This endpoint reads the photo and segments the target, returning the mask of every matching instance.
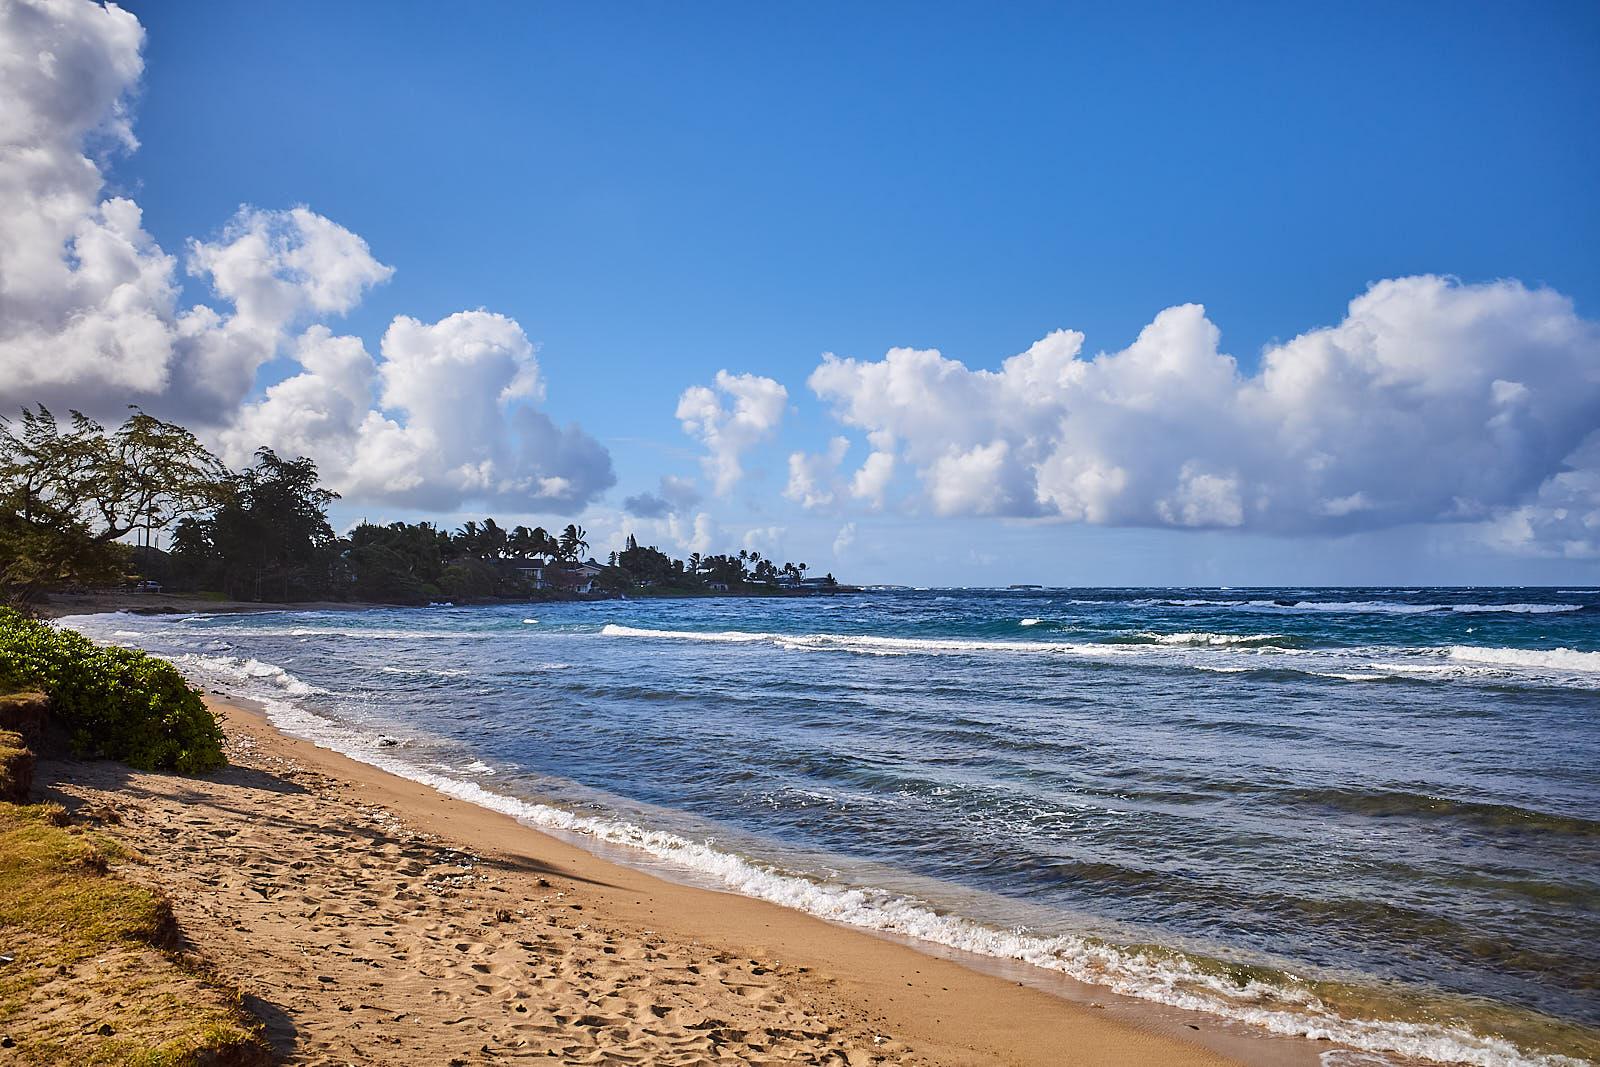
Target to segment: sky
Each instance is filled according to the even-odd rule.
[[[917,584],[1595,584],[1600,576],[1600,36],[1600,9],[1591,3],[1286,6],[1201,4],[561,5],[360,5],[0,0],[0,189],[0,404],[75,407],[115,420],[130,402],[191,426],[236,466],[261,445],[311,457],[338,491],[334,524],[419,518],[584,525],[601,556],[631,533],[674,554],[753,548],[855,581]]]

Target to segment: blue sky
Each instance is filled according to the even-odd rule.
[[[148,31],[134,113],[139,147],[107,165],[108,190],[138,200],[146,229],[169,253],[216,236],[242,203],[273,211],[302,204],[358,234],[394,273],[334,327],[361,336],[373,352],[395,314],[431,321],[480,306],[514,318],[536,345],[552,419],[577,422],[611,452],[618,484],[594,502],[591,522],[619,523],[620,501],[668,476],[700,478],[702,503],[726,549],[755,528],[779,527],[771,546],[856,580],[993,582],[1594,582],[1594,558],[1487,547],[1456,522],[1392,522],[1368,530],[1154,529],[1141,520],[1100,526],[1014,512],[941,514],[919,503],[911,459],[898,466],[903,507],[806,509],[784,496],[789,452],[822,450],[842,425],[805,383],[824,351],[873,362],[893,347],[933,348],[973,369],[991,369],[1059,327],[1084,332],[1083,357],[1125,348],[1164,307],[1201,302],[1243,375],[1255,374],[1262,347],[1339,321],[1372,281],[1425,274],[1557,290],[1585,322],[1600,316],[1600,137],[1600,8],[1590,3],[1265,5],[658,5],[127,3]],[[776,379],[789,393],[782,425],[743,454],[744,479],[723,498],[711,493],[675,411],[680,393],[724,370]],[[418,509],[351,501],[341,517],[419,515]],[[262,367],[252,397],[298,368],[283,355]],[[865,423],[847,427],[850,469],[868,452]],[[836,557],[831,545],[852,522],[853,543]],[[187,279],[189,300],[209,298],[203,280]]]

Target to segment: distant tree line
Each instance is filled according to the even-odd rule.
[[[341,538],[328,523],[327,509],[339,495],[319,485],[316,465],[306,457],[287,459],[261,447],[248,468],[232,472],[188,431],[137,410],[112,432],[75,411],[65,429],[43,405],[13,421],[0,416],[0,599],[26,603],[52,588],[109,586],[153,578],[172,591],[201,592],[254,601],[354,600],[410,604],[439,600],[533,599],[593,595],[775,591],[832,585],[832,576],[807,580],[805,563],[776,563],[755,552],[674,559],[654,547],[640,546],[633,536],[603,565],[583,558],[589,547],[584,529],[571,523],[554,535],[541,527],[503,527],[492,518],[467,522],[452,532],[428,522],[360,523]],[[153,547],[154,535],[171,528],[170,552]]]

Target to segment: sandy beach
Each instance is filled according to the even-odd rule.
[[[138,854],[123,873],[169,894],[187,941],[245,994],[278,1053],[291,1063],[495,1063],[527,1058],[587,1063],[1130,1064],[1314,1063],[1320,1044],[1256,1038],[1209,1017],[1151,1010],[1108,994],[1033,987],[1015,974],[988,973],[763,902],[671,882],[603,859],[502,816],[276,732],[256,710],[214,702],[228,734],[229,769],[200,779],[141,773],[107,762],[46,761],[38,774],[44,793],[126,841]]]

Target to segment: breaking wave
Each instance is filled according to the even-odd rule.
[[[1397,615],[1458,614],[1559,614],[1582,611],[1585,605],[1564,603],[1458,604],[1419,604],[1385,601],[1326,601],[1253,599],[1249,600],[1179,599],[1175,600],[1141,600],[1132,603],[1145,606],[1200,608],[1206,607],[1233,608],[1273,612],[1322,612],[1340,614],[1388,614]]]
[[[1452,661],[1541,670],[1600,672],[1600,651],[1580,651],[1567,648],[1544,650],[1466,646],[1453,646],[1447,651]]]
[[[600,636],[746,645],[765,643],[785,650],[883,656],[1004,654],[1073,657],[1109,663],[1154,662],[1218,673],[1283,671],[1350,682],[1449,680],[1493,683],[1520,680],[1541,684],[1588,688],[1600,683],[1600,652],[1460,646],[1429,647],[1365,646],[1295,647],[1295,639],[1279,634],[1169,633],[1138,632],[1119,635],[1121,640],[1081,642],[895,637],[823,633],[789,634],[770,632],[665,630],[606,624]]]

